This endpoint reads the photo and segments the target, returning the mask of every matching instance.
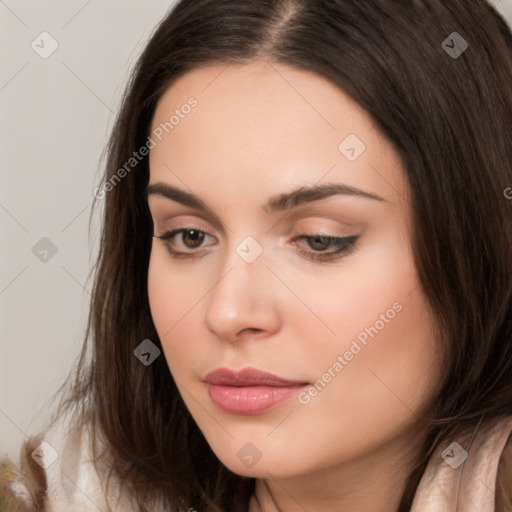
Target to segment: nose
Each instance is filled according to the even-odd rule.
[[[266,265],[266,259],[263,254],[255,261],[249,263],[245,261],[232,248],[223,265],[218,279],[208,295],[208,303],[205,318],[206,327],[219,338],[229,342],[235,342],[247,337],[262,336],[276,332],[279,327],[280,318],[276,280]]]

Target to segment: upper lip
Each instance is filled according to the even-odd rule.
[[[237,387],[262,385],[273,386],[292,386],[309,384],[304,381],[298,381],[288,380],[267,372],[252,368],[245,368],[238,371],[225,368],[219,368],[210,372],[204,377],[203,381],[210,384],[218,385],[237,386]]]

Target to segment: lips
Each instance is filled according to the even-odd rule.
[[[218,385],[242,387],[249,386],[273,386],[278,387],[300,385],[308,384],[309,382],[288,380],[267,372],[251,368],[245,368],[239,371],[231,370],[227,368],[219,368],[207,374],[203,380],[208,383]]]
[[[203,380],[207,385],[209,397],[220,409],[231,414],[246,415],[260,414],[276,407],[310,384],[306,381],[288,380],[270,373],[252,368],[245,368],[239,371],[231,370],[227,368],[219,368],[207,374]]]

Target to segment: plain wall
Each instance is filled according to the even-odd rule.
[[[0,85],[1,128],[0,221],[1,252],[0,269],[0,460],[7,456],[17,462],[22,441],[39,430],[49,415],[44,406],[67,375],[82,345],[91,283],[87,278],[97,247],[98,226],[94,226],[89,240],[88,225],[94,189],[99,183],[99,160],[115,115],[129,71],[152,30],[173,2],[168,0],[31,0],[6,0],[0,3],[0,50],[1,54]],[[512,0],[496,0],[492,3],[512,22]],[[58,44],[57,51],[43,59],[55,43],[41,32],[48,32]]]

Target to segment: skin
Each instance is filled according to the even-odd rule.
[[[152,315],[171,372],[186,405],[216,455],[234,473],[257,478],[256,492],[265,511],[396,511],[418,446],[418,425],[423,408],[439,381],[439,356],[432,315],[419,283],[411,248],[409,193],[402,164],[394,148],[376,127],[369,115],[343,92],[318,75],[280,64],[259,61],[246,65],[211,65],[188,72],[172,85],[159,101],[152,125],[152,131],[193,95],[199,104],[150,151],[150,184],[166,183],[198,196],[211,208],[213,215],[152,193],[148,199],[156,236],[172,229],[193,227],[208,234],[197,249],[189,237],[178,234],[167,245],[196,257],[174,258],[160,239],[154,237],[149,267],[148,290]],[[221,411],[209,398],[203,376],[217,367],[256,368],[293,380],[317,382],[364,329],[370,327],[397,302],[402,309],[337,373],[306,405],[294,397],[270,411],[249,417]],[[270,197],[303,186],[329,182],[348,185],[381,197],[382,201],[346,195],[336,195],[288,210],[268,213],[261,207]],[[359,236],[354,251],[327,262],[310,259],[308,252],[331,252],[332,246],[321,249],[298,236],[302,235]],[[350,134],[355,134],[367,147],[355,161],[349,161],[337,147]],[[253,263],[245,262],[235,249],[249,235],[264,249]],[[248,441],[256,447],[262,458],[250,468],[236,455]],[[260,510],[253,497],[248,511]]]

